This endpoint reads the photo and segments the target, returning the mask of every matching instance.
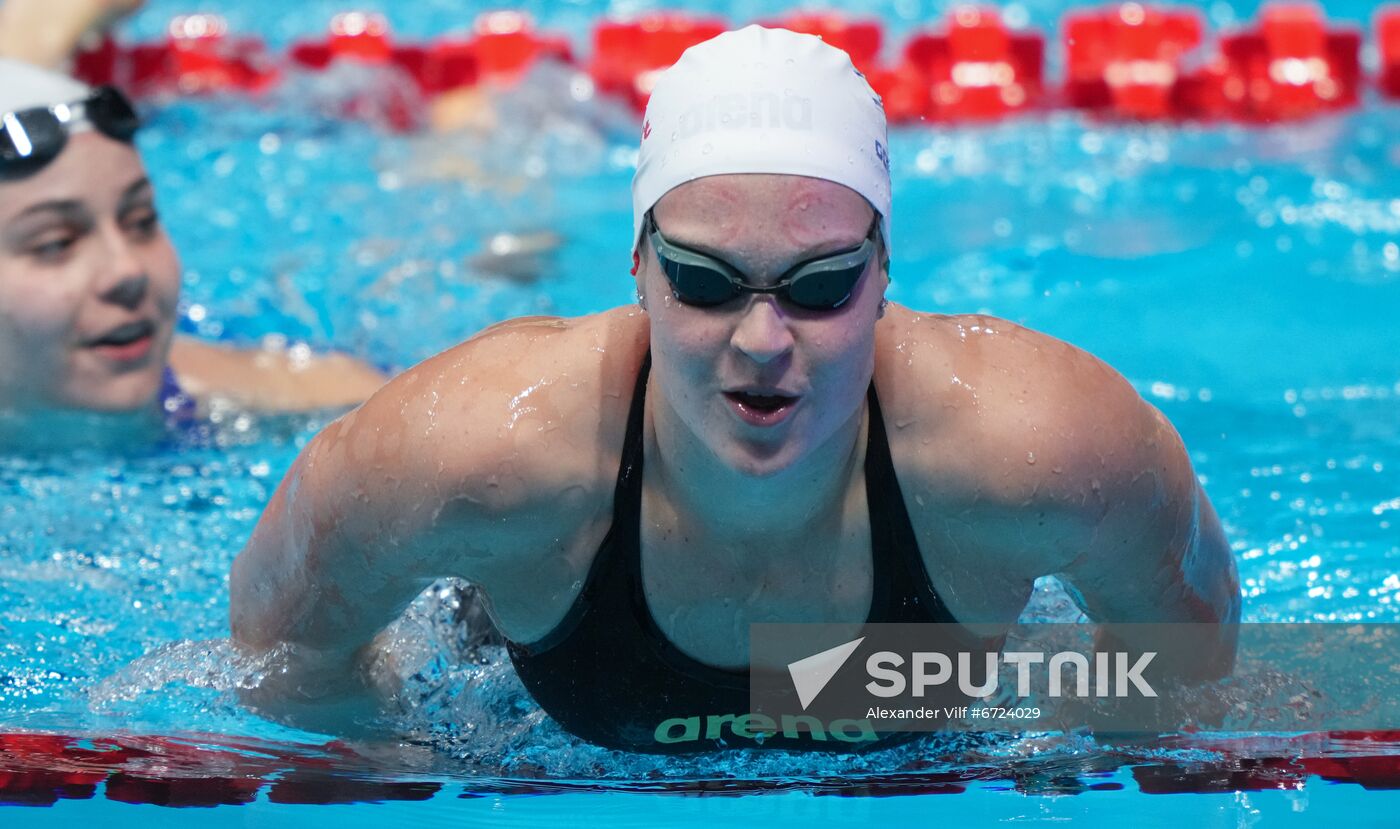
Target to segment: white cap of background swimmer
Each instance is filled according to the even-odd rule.
[[[66,75],[10,59],[0,58],[0,116],[29,109],[67,104],[83,100],[93,91],[86,85]]]
[[[891,201],[886,119],[881,101],[845,53],[814,36],[751,25],[688,48],[676,64],[660,74],[647,104],[637,170],[632,185],[635,253],[645,215],[666,192],[687,181],[718,174],[761,173],[801,175],[833,181],[859,192],[883,216],[882,231],[888,252]]]

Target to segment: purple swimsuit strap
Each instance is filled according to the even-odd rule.
[[[196,404],[193,398],[181,389],[172,369],[167,365],[163,370],[161,387],[158,397],[164,418],[170,423],[185,423],[194,419],[196,411]]]

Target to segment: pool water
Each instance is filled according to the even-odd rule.
[[[0,456],[0,799],[51,805],[73,821],[136,814],[158,824],[183,814],[142,804],[225,806],[200,816],[215,823],[313,814],[327,821],[696,823],[730,820],[861,825],[904,818],[950,822],[1199,821],[1205,826],[1312,825],[1343,813],[1351,825],[1394,825],[1400,735],[1196,736],[1141,744],[1062,734],[944,740],[857,758],[818,758],[758,752],[660,760],[613,753],[575,742],[533,706],[498,650],[473,650],[454,618],[455,589],[445,584],[421,599],[398,629],[411,696],[394,723],[403,740],[337,740],[260,720],[237,704],[237,688],[256,681],[261,667],[238,660],[227,643],[227,570],[296,452],[337,413],[271,417],[224,409],[156,444],[121,449]],[[891,135],[895,199],[891,299],[929,312],[989,312],[1061,337],[1109,361],[1178,427],[1224,524],[1240,568],[1246,621],[1400,622],[1400,138],[1400,106],[1370,99],[1356,112],[1284,128],[1125,126],[1060,114],[980,128],[906,129]],[[381,95],[391,78],[353,71],[333,78],[298,77],[263,101],[224,97],[162,103],[141,140],[164,216],[186,264],[182,327],[214,340],[297,348],[336,348],[400,370],[498,320],[521,314],[584,314],[630,301],[628,184],[635,158],[632,116],[603,102],[573,100],[566,75],[542,74],[502,105],[503,138],[403,136],[333,115],[344,95]],[[201,2],[275,45],[319,32],[339,3]],[[455,2],[374,3],[408,36],[466,26]],[[605,4],[525,4],[542,24],[582,38]],[[500,232],[553,240],[557,246],[503,267],[488,252]],[[946,7],[917,1],[860,4],[902,32]],[[1068,5],[1059,1],[1011,5],[1006,15],[1049,29]],[[1065,597],[1047,581],[1026,618],[1074,619]],[[151,34],[188,3],[152,0],[131,31]],[[784,3],[699,4],[739,22],[784,8]],[[1216,25],[1251,17],[1255,3],[1202,5]],[[6,826],[57,818],[51,809],[7,810]],[[1371,4],[1337,3],[1328,15],[1364,22]]]

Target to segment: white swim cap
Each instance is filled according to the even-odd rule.
[[[71,103],[85,99],[91,94],[91,89],[81,82],[62,74],[10,59],[0,58],[0,115],[28,109]]]
[[[863,195],[881,216],[885,247],[889,249],[891,196],[885,115],[881,101],[845,53],[814,36],[753,25],[718,36],[687,49],[676,64],[660,74],[647,104],[637,170],[632,183],[635,253],[644,216],[666,192],[687,181],[718,174],[757,173],[802,175],[840,183]]]

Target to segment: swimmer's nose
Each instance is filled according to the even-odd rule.
[[[773,297],[756,296],[751,299],[731,337],[731,345],[757,363],[766,364],[790,352],[795,342],[782,310]]]
[[[105,301],[133,310],[139,306],[146,293],[149,281],[145,273],[125,276],[111,286],[101,295]]]
[[[144,266],[130,244],[119,231],[109,236],[108,251],[108,262],[98,288],[99,296],[105,301],[130,309],[136,308],[144,298],[148,289],[149,279]]]

